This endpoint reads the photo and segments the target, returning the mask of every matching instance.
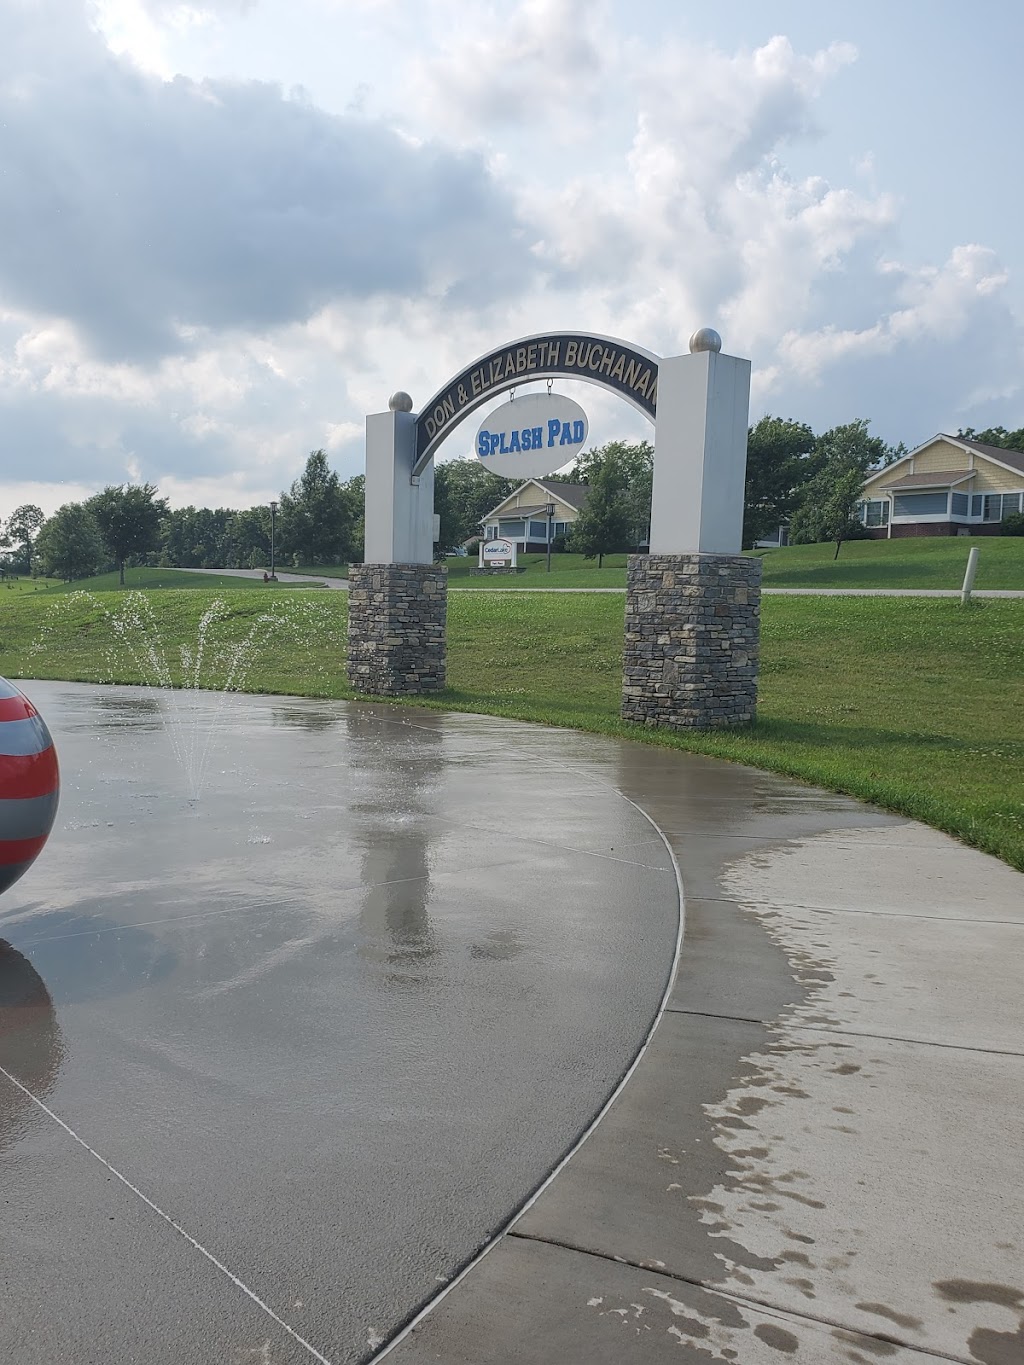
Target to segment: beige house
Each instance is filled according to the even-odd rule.
[[[552,539],[565,535],[576,520],[589,495],[589,484],[569,484],[547,479],[531,479],[523,484],[488,513],[483,522],[485,539],[504,538],[516,541],[519,553],[536,553],[546,551],[549,519]],[[547,510],[549,504],[554,506],[554,514],[549,518]]]
[[[1021,511],[1024,498],[1024,453],[941,433],[886,468],[875,473],[865,481],[858,516],[873,538],[969,534],[1000,535],[1000,522],[1009,514]]]

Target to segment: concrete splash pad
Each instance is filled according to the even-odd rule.
[[[678,939],[678,893],[671,857],[657,831],[582,752],[576,736],[480,718],[294,700],[25,683],[53,730],[64,774],[64,802],[45,858],[0,902],[0,1068],[0,1183],[7,1201],[2,1251],[5,1351],[20,1361],[221,1362],[364,1359],[501,1226],[588,1126],[642,1045],[662,1001]],[[180,708],[177,741],[208,743],[200,798],[193,802],[167,733],[170,706]]]

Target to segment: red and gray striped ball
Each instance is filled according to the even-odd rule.
[[[0,893],[6,890],[26,872],[45,845],[55,818],[59,797],[59,771],[56,753],[49,731],[30,700],[6,679],[0,678]]]

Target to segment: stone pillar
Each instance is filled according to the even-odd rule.
[[[761,559],[735,555],[692,553],[635,555],[628,559],[622,718],[648,726],[673,729],[726,727],[755,719],[759,648]]]
[[[349,608],[347,677],[355,691],[376,696],[414,695],[438,691],[446,685],[446,624],[447,567],[430,564],[354,564],[350,569],[348,599]]]

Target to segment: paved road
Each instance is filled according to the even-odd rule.
[[[64,788],[58,828],[39,861],[0,902],[0,1190],[2,1194],[0,1360],[28,1364],[250,1365],[363,1359],[511,1216],[592,1119],[636,1054],[664,997],[679,930],[678,885],[667,849],[647,820],[597,772],[572,735],[474,718],[310,701],[25,683],[49,723],[61,758]],[[205,767],[196,803],[183,769]]]
[[[961,597],[961,590],[912,589],[834,588],[782,588],[764,587],[761,592],[765,595],[819,596],[952,598]],[[481,587],[471,588],[453,587],[449,591],[501,591],[585,594],[624,594],[627,589],[617,587],[595,588],[565,588],[519,587],[510,588]],[[977,598],[1024,598],[1024,590],[975,590],[972,595]]]
[[[766,595],[823,596],[859,596],[960,598],[960,590],[876,588],[780,588],[766,587],[761,590]],[[451,586],[449,590],[456,592],[502,591],[559,593],[564,594],[625,594],[625,587],[554,587],[473,587]],[[278,572],[278,580],[284,583],[318,583],[333,589],[348,590],[348,580]],[[191,573],[212,573],[258,579],[262,577],[262,570],[233,569],[204,570],[200,569],[180,569],[172,571]],[[979,598],[1024,598],[1024,590],[975,590],[973,596]]]

